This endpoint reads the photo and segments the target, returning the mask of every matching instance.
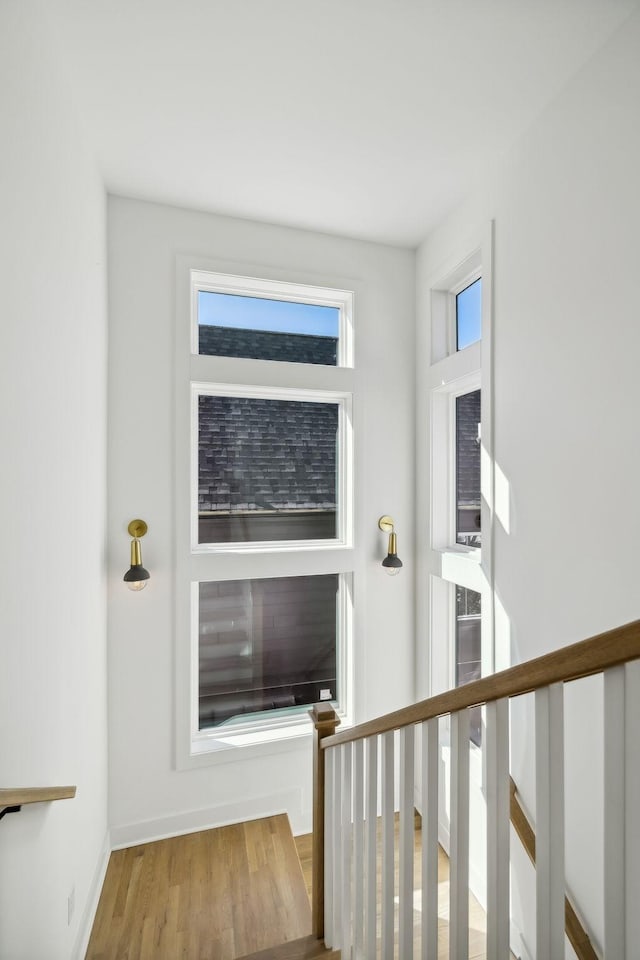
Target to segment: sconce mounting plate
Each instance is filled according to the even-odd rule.
[[[392,518],[388,515],[384,515],[379,519],[378,524],[380,530],[386,533],[391,533],[394,529],[394,522]]]
[[[129,535],[135,538],[139,538],[145,535],[148,528],[146,522],[140,519],[134,519],[128,525],[128,531]]]

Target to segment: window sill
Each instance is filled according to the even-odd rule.
[[[353,546],[350,540],[331,539],[327,540],[267,541],[223,542],[208,544],[192,544],[192,554],[198,556],[213,555],[223,553],[254,554],[268,554],[307,551],[352,550]]]
[[[217,728],[209,733],[204,732],[192,737],[190,750],[186,756],[178,759],[177,768],[183,770],[229,762],[241,762],[296,750],[308,750],[313,732],[313,726],[306,712],[305,715],[280,724],[271,724],[252,729],[248,726],[238,730]],[[340,728],[345,728],[351,725],[344,716]]]
[[[430,573],[442,579],[479,592],[483,590],[482,559],[481,549],[458,545],[431,551]]]

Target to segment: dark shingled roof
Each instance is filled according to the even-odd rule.
[[[199,513],[246,510],[336,510],[336,440],[338,421],[338,404],[221,396],[200,396],[199,401]]]
[[[236,357],[258,359],[328,365],[337,365],[337,338],[299,334],[237,329],[217,326],[201,325],[199,329],[199,351],[201,355]]]
[[[270,510],[336,510],[336,444],[338,409],[336,403],[318,403],[250,398],[201,396],[199,408],[199,514]],[[332,365],[336,366],[337,338],[227,328],[202,325],[199,330],[201,354]]]
[[[336,442],[338,411],[336,403],[318,403],[254,398],[201,396],[199,403],[199,514],[245,511],[278,510],[336,510]],[[228,328],[202,325],[200,329],[200,354],[335,365],[337,342],[335,338]],[[480,421],[480,394],[479,389],[458,398],[457,497],[460,508],[479,508],[480,464],[480,447],[477,441],[477,425]]]

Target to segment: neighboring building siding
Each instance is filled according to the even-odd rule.
[[[337,574],[324,576],[275,578],[268,580],[241,580],[200,584],[200,694],[199,709],[201,726],[215,725],[236,715],[315,702],[320,699],[320,690],[327,689],[336,697],[336,656],[335,641]]]

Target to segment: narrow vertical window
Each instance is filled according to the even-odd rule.
[[[486,602],[483,615],[487,566],[491,561],[490,549],[482,558],[483,532],[482,468],[487,468],[483,459],[482,428],[491,424],[483,397],[481,365],[485,344],[481,338],[490,333],[490,310],[483,318],[483,300],[486,310],[491,293],[491,282],[482,279],[483,255],[491,253],[489,244],[458,260],[456,266],[431,286],[429,328],[430,361],[428,374],[429,392],[430,493],[429,560],[431,569],[430,600],[430,685],[432,694],[479,679],[489,662],[482,645],[489,640],[492,605]],[[471,710],[472,742],[481,745],[481,711]],[[484,530],[485,547],[492,545]],[[443,634],[448,640],[445,648],[442,644]]]
[[[482,331],[481,320],[482,282],[479,278],[459,292],[455,297],[456,329],[457,350],[462,350],[481,339]]]

